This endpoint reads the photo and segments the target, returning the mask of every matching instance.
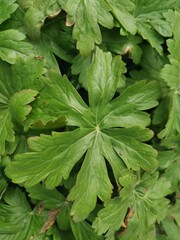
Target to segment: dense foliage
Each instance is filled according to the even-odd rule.
[[[178,240],[180,235],[180,194],[179,190],[180,170],[180,12],[180,0],[22,0],[0,0],[0,240],[163,240]]]

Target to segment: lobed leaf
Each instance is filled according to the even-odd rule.
[[[15,0],[0,0],[0,7],[1,5],[0,12],[0,24],[9,18],[10,18],[10,16],[15,10],[16,12],[16,10],[18,6],[15,2],[17,1]]]
[[[18,188],[14,189],[10,188],[5,194],[4,199],[5,203],[1,203],[0,206],[1,221],[0,226],[0,237],[2,240],[9,239],[7,240],[29,239],[33,236],[40,239],[44,240],[47,239],[45,235],[40,235],[39,231],[40,231],[42,225],[46,218],[46,214],[48,214],[44,212],[40,217],[37,212],[37,209],[32,210],[23,192]]]
[[[70,0],[66,1],[66,4],[59,0],[60,4],[62,4],[64,8],[68,15],[67,22],[66,24],[71,26],[71,25],[75,24],[73,30],[73,36],[76,41],[77,39],[77,48],[83,56],[87,56],[94,48],[95,44],[100,44],[102,40],[102,39],[100,30],[98,22],[99,23],[106,27],[111,28],[113,27],[113,19],[110,13],[109,14],[110,8],[106,2],[101,0],[99,1],[95,0],[90,0],[87,6],[87,4],[86,0],[80,0],[76,1]],[[86,24],[84,24],[84,19],[86,22]]]
[[[149,145],[142,143],[151,139],[153,135],[152,131],[145,128],[149,123],[149,116],[142,111],[157,106],[157,99],[159,92],[156,84],[152,82],[141,81],[129,87],[118,97],[111,101],[117,89],[117,83],[122,70],[119,67],[121,62],[115,56],[114,60],[109,53],[103,53],[102,50],[97,49],[93,61],[88,70],[88,82],[90,107],[85,104],[75,89],[71,84],[66,77],[62,77],[57,73],[53,71],[49,74],[51,81],[45,84],[45,88],[40,93],[40,98],[39,103],[47,102],[47,108],[56,112],[52,114],[52,120],[56,117],[66,117],[67,124],[76,129],[59,133],[53,131],[52,136],[41,135],[40,137],[34,137],[29,139],[29,145],[32,151],[24,154],[17,155],[14,161],[7,166],[6,173],[15,183],[23,184],[27,187],[32,186],[42,181],[45,182],[47,188],[51,189],[60,184],[63,179],[68,179],[70,173],[76,164],[81,168],[78,172],[75,185],[72,188],[68,196],[69,201],[74,201],[72,207],[71,214],[76,222],[86,218],[96,205],[97,197],[103,201],[110,199],[112,191],[112,184],[107,172],[106,160],[110,163],[118,186],[120,177],[125,169],[130,169],[139,170],[142,168],[148,171],[153,170],[157,167],[157,162],[156,158],[157,152]],[[123,125],[121,119],[124,117],[131,118],[131,112],[135,109],[136,113],[132,124]],[[117,111],[117,117],[118,121],[114,121],[107,113],[111,107],[113,112]],[[131,110],[126,114],[120,109],[127,106]],[[108,120],[107,123],[103,122],[104,118]],[[110,88],[108,84],[111,78]],[[141,127],[139,123],[139,118],[141,121]]]
[[[11,29],[7,29],[9,30],[0,31],[0,58],[5,61],[9,63],[14,64],[16,60],[17,55],[20,54],[25,54],[29,53],[32,48],[32,46],[31,44],[24,41],[22,40],[24,40],[26,36],[24,34],[17,30]]]
[[[29,2],[28,1],[22,2],[22,7],[26,9],[27,10],[25,14],[24,21],[27,27],[27,33],[31,39],[36,40],[36,41],[40,39],[40,30],[44,22],[47,17],[52,18],[57,16],[60,12],[60,7],[56,0],[44,0],[46,1],[40,0],[33,1]]]

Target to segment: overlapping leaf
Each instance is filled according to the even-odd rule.
[[[34,101],[35,98],[38,93],[37,89],[38,91],[42,87],[42,83],[41,79],[37,79],[41,77],[44,70],[43,66],[44,66],[43,62],[39,62],[31,55],[27,60],[27,61],[20,57],[18,59],[16,64],[11,67],[6,63],[1,61],[0,64],[1,69],[0,76],[0,136],[1,134],[0,143],[0,154],[3,154],[5,150],[5,145],[6,141],[11,142],[15,141],[14,134],[14,123],[22,124],[31,110],[30,103]],[[33,71],[29,70],[33,67]]]
[[[107,239],[114,239],[114,232],[119,230],[121,226],[127,228],[123,235],[119,235],[123,239],[143,239],[145,235],[149,239],[153,239],[151,233],[149,237],[148,236],[150,228],[152,231],[152,225],[155,220],[159,221],[163,219],[166,213],[165,209],[168,203],[168,200],[164,198],[167,194],[171,192],[171,186],[169,181],[164,178],[157,179],[157,174],[152,176],[145,174],[142,180],[138,182],[135,176],[130,172],[126,172],[123,177],[120,178],[120,183],[125,187],[121,190],[119,198],[117,197],[105,203],[105,208],[101,210],[98,214],[98,216],[93,224],[93,226],[99,234],[107,233],[106,235]]]
[[[148,114],[141,111],[157,106],[158,89],[155,83],[147,83],[143,81],[129,87],[118,97],[111,101],[116,91],[121,74],[121,60],[117,56],[113,59],[110,53],[104,53],[97,48],[94,59],[87,72],[89,99],[90,108],[85,104],[71,84],[70,84],[65,76],[63,78],[56,73],[52,73],[51,77],[52,81],[41,93],[41,101],[44,101],[44,95],[48,103],[48,108],[55,110],[56,114],[59,112],[59,116],[66,116],[67,124],[73,126],[78,126],[77,129],[68,132],[54,133],[50,136],[43,135],[39,137],[31,138],[29,142],[32,152],[17,156],[15,161],[7,167],[6,172],[16,183],[25,183],[26,186],[32,186],[39,182],[45,180],[47,188],[52,188],[59,185],[63,178],[67,179],[75,164],[85,155],[83,163],[77,177],[76,183],[69,195],[68,199],[74,202],[71,212],[77,222],[87,217],[90,211],[94,209],[97,200],[97,196],[103,201],[107,200],[111,197],[112,187],[106,168],[105,158],[109,161],[117,181],[121,173],[121,169],[127,168],[131,168],[135,170],[142,168],[149,170],[156,168],[157,164],[156,157],[156,151],[151,147],[141,142],[149,140],[153,135],[151,131],[145,128],[150,122]]]
[[[30,38],[34,40],[39,40],[40,38],[40,30],[44,22],[47,17],[51,18],[55,17],[59,14],[60,10],[60,7],[56,0],[35,0],[30,1],[26,0],[24,1],[20,1],[20,5],[23,9],[27,10],[25,14],[24,21],[27,27],[27,31]]]
[[[172,192],[177,190],[176,189],[178,188],[180,181],[180,173],[179,175],[180,169],[180,153],[179,148],[180,138],[180,134],[176,135],[178,136],[166,138],[162,143],[162,145],[166,147],[169,150],[164,151],[160,151],[158,157],[159,155],[159,162],[160,168],[164,170],[164,172],[163,176],[170,180],[172,187]]]
[[[16,10],[18,6],[15,2],[17,1],[15,0],[0,0],[0,7],[1,5],[0,12],[0,24],[9,18],[12,13]]]
[[[162,37],[170,37],[172,34],[172,29],[169,22],[165,18],[165,14],[167,11],[176,7],[178,8],[180,5],[178,0],[172,0],[167,2],[166,0],[161,1],[159,0],[158,1],[148,0],[148,2],[143,0],[139,0],[135,2],[131,0],[125,1],[115,1],[109,0],[103,1],[91,0],[87,5],[85,0],[74,1],[70,0],[59,0],[59,2],[62,7],[68,14],[67,21],[66,25],[71,26],[74,24],[73,31],[73,36],[76,41],[77,39],[77,47],[82,55],[88,55],[94,48],[95,44],[100,44],[102,41],[101,33],[98,23],[107,28],[112,28],[114,24],[113,17],[125,31],[125,35],[127,32],[134,35],[138,32],[143,38],[150,42],[151,45],[157,50],[159,54],[162,54],[162,50],[163,50],[161,45],[163,41]],[[83,24],[85,20],[86,24]],[[123,32],[122,28],[121,30],[122,34]]]
[[[142,0],[138,0],[135,4],[134,1],[116,1],[106,0],[112,8],[112,12],[114,16],[125,30],[133,35],[137,32],[145,39],[150,42],[151,45],[157,50],[159,54],[162,54],[162,49],[161,44],[163,40],[161,36],[168,37],[172,35],[172,30],[170,25],[168,21],[166,21],[163,15],[166,11],[175,7],[179,7],[179,2],[175,0],[169,1],[156,1],[150,0],[146,1]]]
[[[107,1],[97,0],[90,0],[90,1],[80,0],[76,1],[70,0],[64,1],[60,0],[58,1],[62,6],[62,7],[67,13],[68,14],[67,25],[71,25],[75,24],[73,30],[73,36],[77,41],[77,49],[79,49],[81,54],[83,55],[87,55],[92,51],[90,50],[94,49],[95,44],[100,44],[102,40],[99,24],[106,27],[111,28],[113,27],[113,18],[111,14],[109,12],[111,8],[110,7],[106,2]],[[86,24],[83,24],[85,20]]]
[[[28,54],[32,48],[32,46],[31,44],[24,41],[23,41],[26,37],[24,34],[17,30],[11,29],[7,29],[9,30],[0,31],[0,58],[5,61],[12,64],[15,63],[17,55],[20,54]]]
[[[97,235],[92,228],[90,224],[85,221],[83,221],[79,223],[74,223],[72,220],[71,222],[71,226],[75,239],[76,240],[83,240],[87,238],[88,235],[88,240],[103,240],[104,238],[105,237],[99,236]]]
[[[40,234],[40,230],[47,217],[47,212],[44,211],[41,215],[38,215],[38,210],[36,207],[33,211],[25,196],[19,188],[15,189],[11,188],[6,191],[4,198],[5,203],[1,203],[0,206],[0,213],[1,217],[0,226],[0,239],[5,240],[10,240],[29,239],[33,238],[40,239],[50,239],[44,234]]]
[[[170,99],[169,114],[169,116],[165,129],[160,132],[159,137],[161,138],[175,134],[180,133],[180,117],[178,113],[178,112],[180,108],[180,75],[179,71],[180,63],[179,57],[178,57],[180,52],[179,49],[180,39],[179,30],[180,18],[180,14],[177,12],[175,12],[174,22],[172,23],[173,27],[173,40],[168,40],[168,47],[170,54],[169,56],[170,64],[165,65],[161,72],[161,75],[165,82],[166,82],[170,89],[169,95]]]

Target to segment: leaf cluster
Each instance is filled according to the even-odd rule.
[[[0,0],[0,176],[0,240],[135,240],[178,240],[180,233],[179,203],[180,161],[180,35],[179,31],[180,17],[180,0],[135,0],[75,0]]]

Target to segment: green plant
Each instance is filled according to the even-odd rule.
[[[178,240],[180,233],[179,203],[180,137],[180,39],[179,27],[180,21],[179,0],[125,0],[74,0],[0,0],[0,175],[0,239],[5,240],[46,240],[132,240]]]

